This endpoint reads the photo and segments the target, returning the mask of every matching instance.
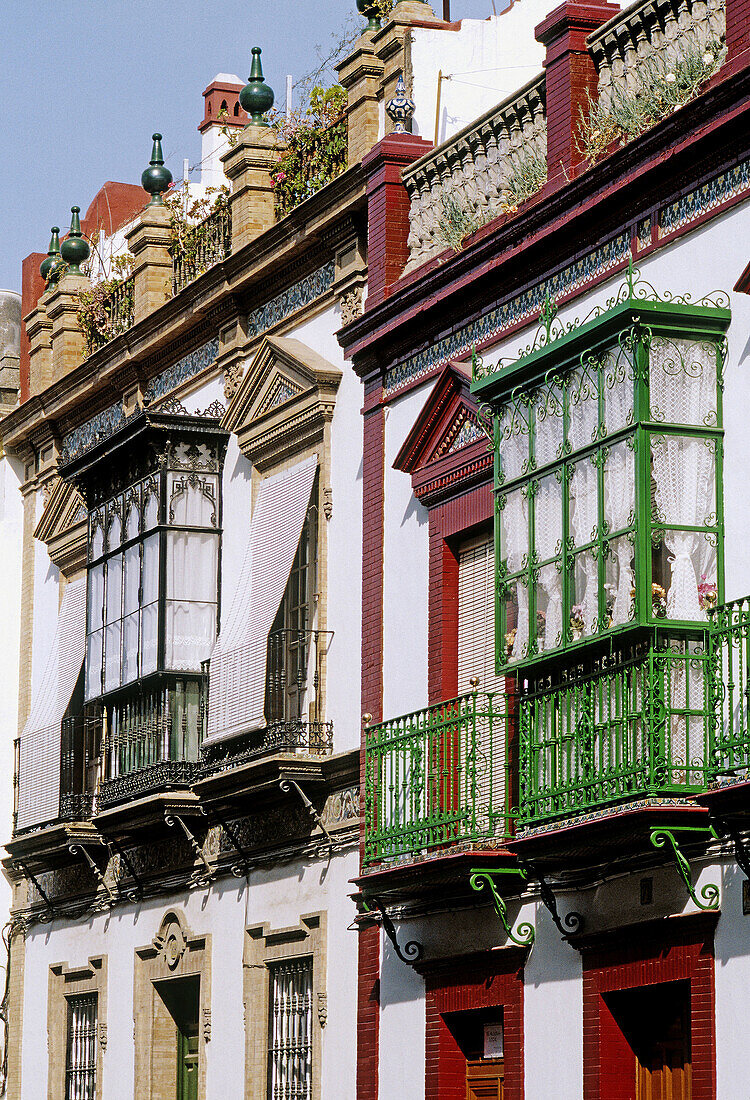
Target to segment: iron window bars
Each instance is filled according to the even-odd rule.
[[[276,962],[270,966],[269,985],[268,1100],[312,1100],[312,1039],[313,963],[311,958],[296,958]]]
[[[97,1017],[98,997],[96,993],[71,996],[67,998],[67,1045],[65,1083],[65,1100],[95,1100],[96,1086],[98,1023]]]

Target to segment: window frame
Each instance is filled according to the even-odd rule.
[[[651,484],[651,440],[677,436],[704,440],[715,447],[715,504],[713,525],[678,529],[712,535],[716,544],[716,603],[724,598],[722,457],[723,453],[722,370],[726,352],[725,332],[731,318],[728,308],[667,302],[634,302],[631,298],[557,338],[543,331],[540,343],[508,365],[493,369],[473,381],[472,392],[489,406],[492,415],[495,458],[496,636],[496,666],[499,674],[607,640],[616,634],[665,626],[701,629],[702,620],[667,619],[653,611],[651,545],[652,535],[677,527],[653,516]],[[554,459],[536,465],[533,402],[540,388],[568,386],[576,370],[591,364],[617,347],[628,351],[634,389],[631,421],[608,432],[603,420],[605,396],[598,372],[597,429],[590,442],[574,449],[569,443],[570,403],[563,387],[562,442]],[[714,344],[717,358],[716,407],[715,424],[675,424],[656,419],[650,404],[650,347],[652,340],[664,338]],[[561,484],[562,536],[554,559],[561,574],[562,622],[556,645],[541,649],[531,625],[537,622],[537,594],[535,590],[544,563],[537,557],[534,539],[534,498],[543,477],[556,474]],[[615,445],[632,439],[635,469],[635,504],[633,522],[609,531],[604,512],[604,460]],[[629,537],[634,543],[635,573],[635,602],[629,621],[613,626],[604,626],[607,557],[616,538]],[[576,462],[593,458],[596,464],[597,524],[589,541],[574,547],[571,528],[570,484]],[[597,633],[572,637],[572,570],[578,553],[594,552],[597,584]],[[525,467],[506,479],[503,471],[501,412],[509,400],[526,409],[526,425],[531,445]],[[510,494],[524,489],[527,507],[528,539],[521,567],[508,570],[503,542],[503,512]],[[527,593],[529,636],[525,654],[508,655],[507,649],[514,641],[504,607],[511,583],[522,581]]]

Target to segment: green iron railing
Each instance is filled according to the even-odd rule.
[[[709,656],[703,636],[646,642],[568,667],[557,674],[521,685],[519,696],[519,792],[518,825],[523,828],[590,811],[618,803],[658,795],[680,795],[703,790],[710,775],[711,700],[707,688]]]
[[[512,696],[475,692],[366,728],[366,822],[365,863],[415,856],[446,845],[504,835],[507,830],[507,796],[506,765]]]
[[[750,768],[750,596],[722,605],[712,612],[709,631],[708,693],[712,703],[712,763],[716,777],[731,777]]]

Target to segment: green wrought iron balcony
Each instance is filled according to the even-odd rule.
[[[366,728],[366,807],[365,863],[411,859],[439,848],[491,838],[501,839],[507,832],[507,809],[506,746],[512,723],[508,717],[508,695],[475,692]]]

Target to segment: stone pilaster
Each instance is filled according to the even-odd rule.
[[[226,176],[231,182],[230,202],[232,221],[232,252],[235,252],[270,228],[275,223],[275,205],[273,183],[271,177],[282,151],[277,142],[277,135],[270,127],[250,124],[244,129],[237,144],[221,158]]]
[[[86,357],[84,336],[77,317],[79,306],[78,293],[91,287],[90,281],[85,275],[69,273],[62,277],[56,287],[45,295],[44,303],[48,320],[51,322],[52,368],[50,381],[54,382],[76,368]]]
[[[24,320],[28,343],[29,371],[29,397],[42,392],[53,380],[52,360],[52,323],[47,313],[44,297]]]
[[[169,212],[167,207],[161,204],[149,204],[142,212],[135,226],[126,235],[129,248],[134,257],[134,323],[138,322],[160,307],[172,297],[173,262],[170,250],[172,237]]]
[[[383,76],[383,63],[376,54],[373,44],[373,32],[367,30],[358,38],[353,50],[337,68],[340,83],[348,92],[348,167],[358,164],[378,141],[379,129],[379,100],[381,96],[381,83]]]

